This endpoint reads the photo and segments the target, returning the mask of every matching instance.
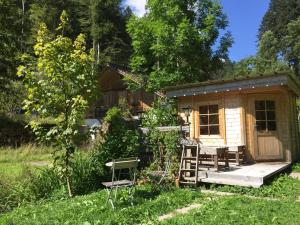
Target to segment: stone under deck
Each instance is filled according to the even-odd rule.
[[[220,184],[233,185],[243,186],[250,187],[255,187],[257,188],[263,185],[265,180],[281,172],[289,167],[291,163],[287,162],[266,162],[262,163],[258,163],[249,165],[244,165],[238,166],[230,164],[229,170],[222,170],[217,172],[208,170],[206,171],[199,171],[198,178],[199,182]]]

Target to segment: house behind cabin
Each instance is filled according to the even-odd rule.
[[[246,155],[249,162],[268,161],[284,161],[289,162],[300,160],[300,142],[298,114],[296,102],[300,94],[300,82],[292,75],[285,73],[274,74],[218,81],[211,81],[166,88],[166,96],[177,99],[178,105],[178,113],[190,126],[190,138],[196,139],[204,145],[215,146],[234,146],[247,145]],[[187,118],[186,109],[190,109],[190,113]]]
[[[126,84],[123,80],[124,76],[133,77],[135,75],[131,75],[128,70],[123,67],[112,64],[108,64],[108,65],[104,67],[100,73],[99,80],[99,91],[98,98],[91,106],[87,117],[100,119],[104,117],[107,110],[115,106],[118,106],[121,101],[125,102],[128,106],[133,115],[137,115],[139,113],[144,111],[151,106],[152,102],[154,101],[155,95],[154,93],[150,93],[142,89],[132,92],[134,91],[127,90]]]

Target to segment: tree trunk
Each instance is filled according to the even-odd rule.
[[[21,35],[22,33],[21,38],[21,42],[20,40],[21,47],[21,51],[25,50],[24,49],[23,42],[24,44],[23,38],[24,40],[24,25],[25,9],[25,0],[22,0],[22,12],[21,27]]]
[[[99,66],[100,58],[100,45],[98,40],[97,47],[97,63]]]
[[[69,197],[73,197],[72,189],[71,188],[71,184],[69,171],[70,155],[70,149],[66,149],[65,167],[67,168],[65,168],[66,170],[65,174],[66,178],[67,186]]]
[[[22,0],[22,17],[21,24],[22,28],[21,26],[21,32],[23,36],[24,30],[24,23],[25,9],[25,0]]]

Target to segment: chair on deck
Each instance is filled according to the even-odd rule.
[[[117,159],[112,161],[108,163],[106,163],[106,166],[110,167],[112,172],[112,181],[110,182],[102,182],[102,183],[106,188],[108,195],[107,202],[109,201],[111,204],[113,209],[115,208],[114,203],[117,197],[117,193],[119,188],[128,188],[128,193],[131,204],[133,207],[133,189],[135,185],[136,179],[136,175],[137,167],[139,160],[138,158],[126,158],[122,159]],[[122,179],[123,175],[127,175],[126,179]],[[113,191],[115,191],[114,196],[114,200],[112,196],[112,194],[113,196]]]

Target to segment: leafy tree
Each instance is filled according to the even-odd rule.
[[[22,98],[20,91],[22,88],[17,80],[16,73],[16,68],[19,62],[20,56],[25,48],[24,41],[25,36],[28,30],[27,27],[27,18],[24,14],[22,8],[22,1],[4,0],[0,0],[0,106],[0,111],[6,113],[11,111],[13,106]]]
[[[75,1],[71,0],[54,0],[56,1],[48,0],[33,0],[29,6],[29,11],[31,27],[31,35],[29,38],[29,42],[33,43],[35,40],[36,33],[39,29],[41,22],[45,23],[47,27],[51,32],[55,32],[56,29],[60,23],[59,18],[63,10],[64,10],[70,15],[70,19],[64,31],[66,35],[74,39],[81,31],[77,17],[75,12],[76,6]]]
[[[201,81],[207,79],[210,72],[214,71],[221,67],[222,63],[222,58],[228,58],[227,51],[233,42],[231,36],[228,32],[220,38],[220,30],[225,29],[227,25],[226,17],[223,13],[220,5],[217,1],[211,0],[148,0],[147,5],[148,11],[144,17],[140,18],[133,16],[130,20],[127,29],[132,39],[133,50],[133,54],[130,61],[130,65],[134,73],[142,75],[146,88],[152,90],[157,90],[165,86],[174,85],[183,82],[188,82]],[[214,46],[219,37],[220,39],[220,46],[215,49]]]
[[[119,107],[113,107],[107,111],[106,115],[103,120],[103,124],[102,128],[99,132],[98,141],[95,145],[92,157],[92,162],[96,169],[95,173],[104,180],[108,173],[107,167],[105,167],[105,163],[114,159],[132,157],[137,157],[140,146],[140,136],[138,131],[131,125],[126,120],[127,113]]]
[[[75,148],[74,142],[78,134],[78,130],[94,91],[96,84],[93,69],[93,52],[87,53],[84,35],[80,34],[74,42],[63,33],[67,25],[67,19],[66,14],[64,11],[61,16],[61,22],[57,30],[62,33],[54,37],[49,32],[45,24],[41,25],[37,35],[37,42],[34,47],[34,51],[36,58],[34,58],[18,68],[18,75],[23,77],[28,93],[25,103],[25,108],[29,115],[36,114],[41,118],[53,117],[57,123],[45,133],[39,122],[32,120],[29,124],[38,137],[44,140],[51,141],[57,145],[61,151],[57,152],[55,161],[61,168],[62,175],[66,180],[69,196],[72,196],[72,189],[70,181],[71,165],[71,161]]]
[[[261,39],[264,33],[269,30],[273,32],[275,37],[279,40],[280,40],[286,35],[287,31],[287,24],[294,20],[296,20],[300,15],[300,1],[298,0],[271,0],[267,11],[263,18],[262,22],[259,29],[259,39]]]
[[[299,15],[298,19],[293,21],[288,24],[287,29],[287,34],[284,38],[285,44],[284,54],[287,61],[290,62],[294,69],[295,73],[299,76],[300,76],[300,17]]]
[[[94,49],[96,61],[99,64],[112,61],[126,64],[131,51],[130,43],[130,39],[126,31],[126,23],[132,12],[127,8],[124,10],[121,6],[121,0],[59,0],[55,1],[49,0],[35,0],[30,6],[30,17],[32,25],[32,35],[34,37],[41,21],[45,23],[50,31],[54,32],[59,22],[58,18],[62,10],[66,10],[71,19],[70,19],[68,27],[66,27],[66,34],[72,38],[76,37],[80,33],[84,33],[86,36],[88,46]]]
[[[78,7],[76,12],[78,16],[81,28],[89,37],[94,49],[96,57],[98,63],[102,61],[106,62],[110,62],[110,61],[127,64],[127,60],[129,57],[131,50],[130,39],[126,31],[126,22],[132,13],[129,8],[122,9],[121,5],[122,1],[120,0],[77,0]]]
[[[300,0],[271,0],[268,10],[264,17],[259,30],[259,37],[260,41],[261,41],[265,32],[270,31],[272,32],[277,41],[275,49],[277,54],[283,56],[284,58],[295,71],[296,75],[300,76],[299,69],[299,51],[297,52],[296,44],[299,39],[299,26],[296,22],[300,16]],[[298,30],[298,36],[297,33],[297,28]]]
[[[233,69],[232,76],[243,76],[251,74],[267,73],[271,72],[280,71],[286,71],[290,70],[288,63],[282,59],[277,51],[279,43],[278,39],[274,35],[272,31],[266,31],[263,35],[260,41],[257,54],[253,56],[243,59],[233,65]]]

